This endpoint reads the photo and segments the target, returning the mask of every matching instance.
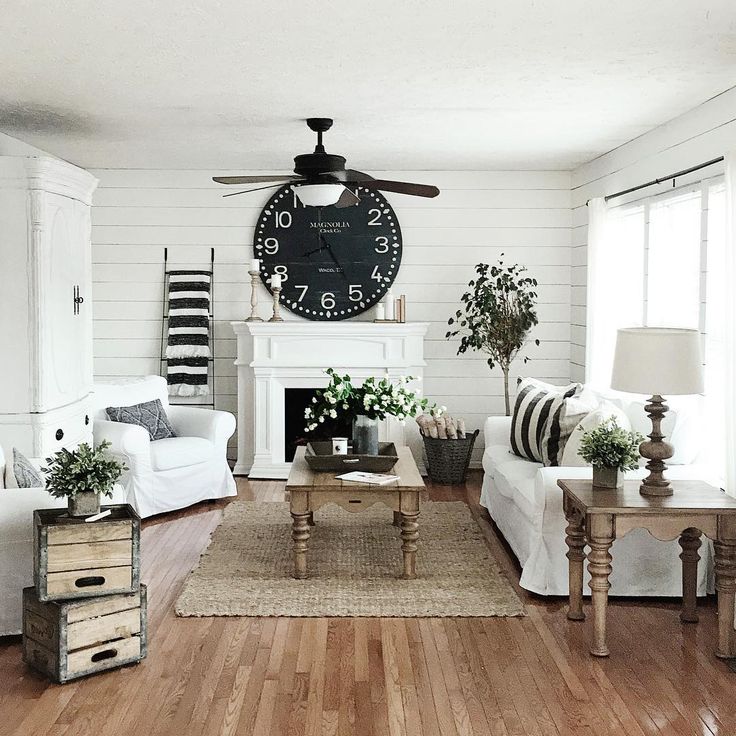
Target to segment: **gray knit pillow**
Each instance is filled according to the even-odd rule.
[[[12,463],[8,464],[6,471],[6,488],[36,488],[45,486],[43,478],[34,465],[19,451],[14,447],[12,453],[13,456]]]
[[[161,401],[158,399],[130,406],[118,407],[106,407],[106,414],[111,421],[132,424],[140,426],[147,430],[152,441],[174,437],[176,435],[169,421]]]

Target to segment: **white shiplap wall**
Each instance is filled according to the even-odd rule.
[[[493,262],[504,252],[506,261],[524,264],[539,281],[539,325],[533,336],[541,339],[541,347],[529,346],[527,366],[518,365],[515,371],[560,383],[570,379],[570,175],[566,172],[382,172],[380,176],[436,184],[443,192],[434,200],[387,194],[401,222],[404,240],[403,263],[393,292],[406,294],[408,319],[431,322],[426,347],[426,395],[467,420],[468,427],[482,427],[486,415],[504,412],[501,373],[490,373],[481,355],[456,356],[457,344],[444,340],[447,318],[453,313],[477,262]],[[162,306],[163,250],[168,246],[170,266],[207,265],[210,246],[215,248],[215,301],[217,368],[217,407],[232,411],[236,409],[235,341],[228,321],[243,318],[248,312],[249,289],[245,264],[252,256],[253,227],[269,192],[222,199],[223,188],[212,183],[208,171],[94,170],[100,182],[93,205],[94,351],[96,376],[111,377],[158,372]]]
[[[608,195],[724,155],[727,151],[736,149],[736,87],[712,99],[697,108],[606,154],[578,168],[572,175],[572,203],[573,209],[571,289],[571,379],[584,381],[585,367],[585,355],[587,236],[587,199]],[[723,173],[723,165],[719,164],[677,180],[677,186]],[[640,192],[642,196],[656,194],[672,187],[672,182],[668,181]]]

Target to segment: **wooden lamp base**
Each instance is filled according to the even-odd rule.
[[[664,441],[664,436],[661,432],[661,424],[668,409],[661,395],[653,395],[644,407],[647,414],[651,418],[653,428],[648,441],[644,441],[640,446],[639,450],[641,455],[648,460],[646,467],[650,474],[643,480],[640,486],[640,494],[645,496],[664,497],[673,495],[673,490],[668,479],[663,476],[667,466],[665,461],[673,456],[674,450],[672,445]]]

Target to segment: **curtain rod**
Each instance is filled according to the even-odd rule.
[[[685,175],[724,161],[724,156],[716,158],[691,167],[639,185],[634,187],[619,191],[604,197],[605,201],[607,202],[613,199],[645,188],[663,183],[667,181],[675,179]]]

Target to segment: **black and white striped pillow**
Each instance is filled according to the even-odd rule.
[[[518,381],[516,402],[514,408],[510,437],[512,450],[518,456],[541,463],[549,464],[549,460],[544,451],[545,440],[559,435],[559,417],[566,398],[573,396],[582,388],[581,384],[575,383],[565,387],[554,386],[532,378],[525,378]],[[557,423],[556,431],[553,425],[548,428],[548,422]]]

